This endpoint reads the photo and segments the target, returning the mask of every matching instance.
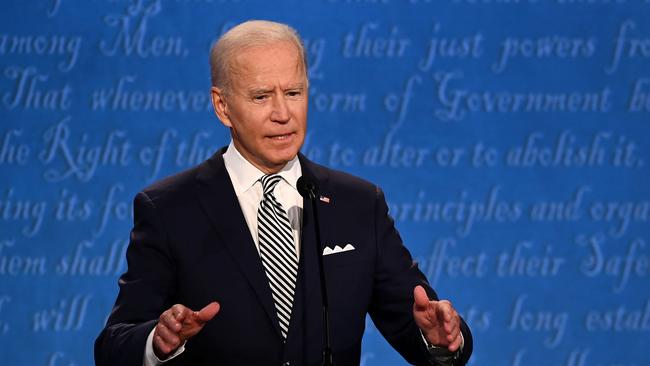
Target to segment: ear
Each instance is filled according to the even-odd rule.
[[[228,110],[226,101],[225,96],[225,92],[221,89],[217,87],[213,86],[211,89],[211,94],[212,102],[215,113],[221,122],[227,127],[232,127],[232,124],[229,118]]]

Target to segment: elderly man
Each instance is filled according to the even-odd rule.
[[[232,140],[228,146],[197,167],[155,183],[136,196],[134,226],[127,255],[129,268],[119,281],[120,292],[110,318],[95,344],[95,357],[97,365],[320,365],[322,355],[323,325],[317,254],[322,256],[330,307],[333,358],[336,366],[359,365],[366,313],[370,315],[383,336],[409,363],[425,365],[462,365],[469,359],[473,343],[469,329],[448,301],[439,301],[404,246],[388,214],[383,194],[375,185],[349,175],[317,165],[298,153],[306,135],[308,92],[305,52],[296,31],[286,25],[263,21],[249,21],[235,27],[222,36],[211,51],[213,105],[219,120],[230,129]],[[297,179],[304,175],[319,184],[318,212],[324,246],[330,249],[317,248],[314,230],[314,212],[297,191]]]

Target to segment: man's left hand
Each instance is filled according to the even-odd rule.
[[[428,341],[435,346],[445,347],[451,352],[455,352],[460,348],[462,341],[462,337],[460,329],[460,317],[449,301],[445,300],[435,301],[430,301],[423,287],[417,285],[414,290],[414,296],[413,315],[416,323]]]

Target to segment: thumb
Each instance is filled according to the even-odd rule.
[[[419,310],[421,311],[426,310],[429,304],[429,300],[428,296],[426,292],[422,286],[419,285],[414,288],[414,306],[415,310]]]
[[[200,311],[196,313],[196,317],[197,317],[199,321],[205,322],[209,321],[219,312],[220,308],[220,306],[218,302],[213,302],[203,307]]]

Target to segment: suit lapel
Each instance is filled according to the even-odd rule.
[[[197,176],[198,184],[198,198],[204,210],[209,217],[217,232],[219,238],[250,283],[267,315],[275,328],[279,337],[281,334],[274,305],[272,299],[271,290],[258,253],[242,212],[231,181],[224,164],[222,155],[225,149],[221,149],[201,166]]]

